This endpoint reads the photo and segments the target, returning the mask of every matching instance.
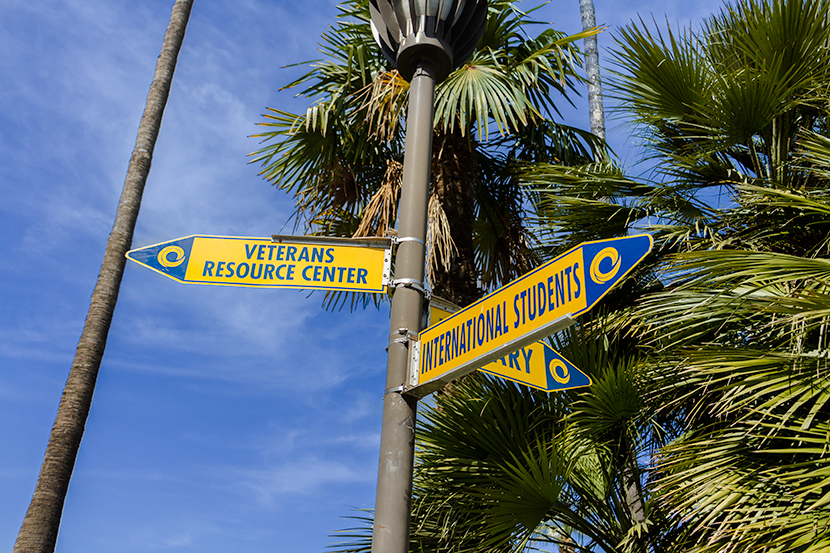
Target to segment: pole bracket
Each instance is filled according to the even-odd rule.
[[[420,244],[426,248],[425,242],[417,237],[407,236],[402,237],[400,236],[393,236],[391,241],[395,244],[399,244],[405,242],[415,242]]]
[[[404,385],[399,385],[401,386],[398,386],[386,389],[384,393],[384,396],[394,393],[402,393],[405,389]]]
[[[423,282],[419,280],[410,278],[400,278],[398,279],[393,279],[390,284],[390,286],[396,289],[400,287],[412,288],[419,291],[422,294],[426,294]]]
[[[401,328],[391,334],[390,333],[389,341],[386,350],[388,351],[389,346],[396,343],[400,343],[407,344],[412,341],[417,341],[418,337],[418,334],[408,329],[404,328]]]

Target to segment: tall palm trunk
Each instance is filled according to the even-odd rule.
[[[585,69],[588,82],[589,116],[592,133],[605,141],[606,135],[599,69],[598,42],[596,34],[584,39],[585,55]],[[622,477],[628,506],[635,521],[639,523],[644,521],[644,507],[636,458],[633,452],[627,452]],[[593,0],[580,0],[580,7],[583,26],[583,31],[596,27],[595,13]],[[602,155],[601,150],[597,150],[595,161],[601,161]]]
[[[144,189],[179,53],[194,0],[176,0],[148,95],[112,231],[107,242],[104,257],[84,327],[53,426],[35,491],[13,549],[14,553],[52,553],[55,548],[63,506],[88,415],[126,261],[125,254],[130,247]]]
[[[585,55],[585,69],[588,82],[588,92],[591,132],[602,139],[606,138],[599,66],[597,36],[593,35],[584,39]],[[583,30],[587,30],[596,27],[594,5],[593,0],[580,0],[580,6]]]

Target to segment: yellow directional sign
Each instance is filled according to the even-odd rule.
[[[478,369],[483,372],[504,378],[548,392],[590,386],[592,381],[588,376],[543,341],[538,341],[514,351]],[[440,298],[434,296],[429,299],[429,326],[434,325],[461,310],[461,308]]]
[[[538,341],[513,352],[479,369],[483,372],[504,378],[538,389],[549,392],[588,386],[592,383],[589,377],[547,344],[542,341]]]
[[[584,243],[508,284],[491,294],[421,332],[413,351],[413,360],[408,393],[421,398],[455,379],[574,323],[574,317],[590,309],[649,253],[653,243],[650,235],[636,235],[624,238]]]
[[[455,313],[461,310],[461,308],[453,303],[433,295],[428,299],[428,318],[426,327],[430,327],[451,316]]]
[[[366,292],[385,292],[389,279],[391,259],[391,243],[389,239],[347,239],[295,236],[275,236],[271,238],[253,238],[194,235],[129,251],[127,258],[180,282],[216,285],[357,291]]]

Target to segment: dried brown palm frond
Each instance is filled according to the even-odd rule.
[[[428,206],[427,247],[428,256],[427,265],[427,277],[431,283],[437,271],[442,268],[445,270],[449,268],[453,258],[457,253],[457,249],[451,235],[451,229],[449,221],[437,195],[434,193],[430,195]]]
[[[397,207],[400,194],[402,177],[402,164],[394,160],[388,160],[384,177],[379,188],[373,195],[363,212],[360,224],[352,237],[383,236],[388,235],[397,217]]]
[[[339,159],[334,159],[327,167],[320,171],[315,183],[311,186],[297,190],[294,195],[298,211],[304,213],[312,213],[323,210],[319,206],[332,207],[343,207],[358,204],[361,198],[361,192],[358,186],[357,180],[351,168]]]
[[[409,83],[404,80],[396,70],[378,72],[373,81],[355,94],[355,100],[360,107],[351,114],[351,120],[354,125],[367,127],[369,138],[381,141],[387,141],[395,139],[403,120],[408,99]]]

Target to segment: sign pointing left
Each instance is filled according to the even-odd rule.
[[[391,240],[386,238],[351,239],[308,236],[274,236],[270,238],[257,238],[193,235],[170,241],[132,250],[126,253],[127,258],[177,281],[185,283],[255,287],[334,290],[384,293],[388,284],[391,262]]]

